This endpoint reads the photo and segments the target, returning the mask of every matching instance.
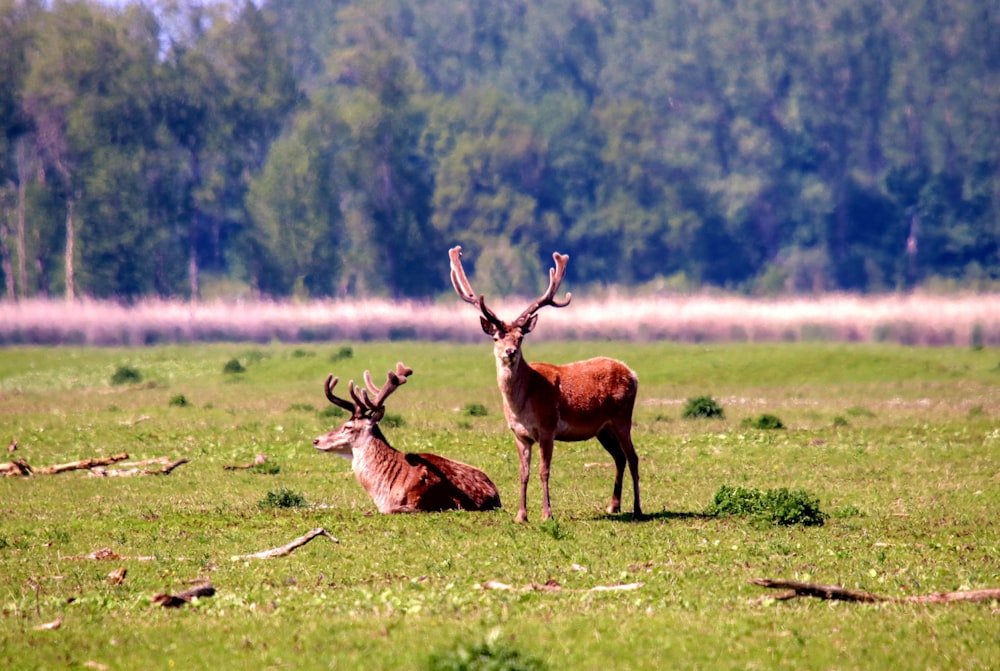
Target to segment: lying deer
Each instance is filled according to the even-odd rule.
[[[520,464],[520,502],[516,521],[527,520],[526,499],[533,444],[538,443],[541,457],[542,519],[552,516],[548,486],[554,440],[581,441],[596,437],[616,462],[616,475],[609,513],[620,513],[623,472],[627,462],[633,483],[635,519],[642,517],[639,488],[638,458],[631,439],[632,416],[638,385],[636,374],[620,361],[603,357],[562,365],[525,362],[521,349],[524,337],[536,327],[538,310],[544,306],[565,307],[571,300],[570,293],[561,302],[554,298],[564,276],[568,256],[554,253],[555,269],[550,269],[548,290],[511,323],[501,320],[472,289],[461,263],[461,246],[449,250],[452,283],[460,298],[480,309],[482,330],[493,339],[498,385],[502,395],[506,420],[515,437]]]
[[[414,372],[399,362],[394,371],[389,370],[386,383],[380,388],[374,386],[368,371],[363,372],[367,389],[359,389],[352,380],[348,383],[351,401],[335,396],[333,392],[339,378],[329,375],[323,388],[330,402],[350,412],[352,417],[337,429],[314,439],[314,446],[321,451],[335,453],[352,461],[352,469],[357,479],[372,498],[381,513],[436,511],[457,509],[477,511],[501,508],[501,503],[497,488],[485,473],[471,466],[433,454],[402,453],[390,446],[378,425],[385,412],[385,400]]]

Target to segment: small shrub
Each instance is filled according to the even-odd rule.
[[[289,407],[289,411],[308,412],[315,412],[316,408],[312,405],[307,403],[294,403]]]
[[[112,385],[134,384],[142,381],[142,376],[139,370],[129,366],[124,365],[118,367],[112,375],[110,380]]]
[[[547,667],[542,659],[520,653],[509,641],[501,640],[499,634],[491,634],[486,640],[478,643],[465,643],[450,651],[433,653],[425,667],[429,671],[546,671]]]
[[[331,355],[330,360],[333,362],[337,362],[342,360],[351,359],[353,356],[353,349],[349,346],[342,346],[335,352]]]
[[[746,418],[742,423],[745,427],[764,430],[775,430],[784,429],[785,427],[781,420],[775,415],[764,413],[757,417],[753,418]]]
[[[258,506],[263,509],[278,508],[291,508],[304,507],[306,503],[304,496],[287,488],[283,487],[276,492],[269,491],[263,500],[258,502]]]
[[[818,500],[803,490],[773,489],[763,491],[752,488],[723,485],[716,493],[712,503],[706,510],[707,515],[717,516],[726,515],[747,517],[770,524],[784,526],[799,524],[806,526],[823,525],[828,515],[820,511]]]
[[[484,404],[478,403],[470,403],[465,406],[463,411],[465,415],[473,417],[483,417],[488,415],[488,411]]]
[[[380,423],[382,427],[393,428],[397,428],[405,425],[405,420],[401,415],[393,413],[386,413]]]
[[[176,394],[169,399],[168,405],[172,407],[187,407],[191,404],[189,402],[183,394]]]
[[[291,354],[291,358],[306,358],[315,356],[315,352],[310,351],[301,349],[295,349]]]
[[[832,423],[834,427],[844,427],[849,426],[848,420],[842,416],[838,416],[833,417]]]
[[[235,374],[242,373],[246,370],[237,358],[233,358],[226,362],[223,368],[223,372],[226,374]]]
[[[700,396],[688,399],[681,416],[686,419],[701,418],[713,418],[724,419],[724,410],[711,396]]]
[[[339,407],[332,404],[326,407],[318,413],[321,418],[339,418],[346,415],[346,411]]]

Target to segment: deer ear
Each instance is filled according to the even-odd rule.
[[[480,318],[482,329],[484,333],[492,337],[497,333],[497,326],[485,318],[486,317],[481,316]]]
[[[522,325],[521,330],[523,335],[526,335],[532,331],[535,327],[537,323],[538,316],[537,314],[532,316]]]
[[[376,424],[381,421],[386,411],[385,406],[380,406],[373,411],[371,415],[371,421]]]

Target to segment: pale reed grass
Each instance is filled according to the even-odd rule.
[[[859,342],[894,342],[916,345],[1000,345],[1000,295],[939,296],[919,294],[868,296],[831,294],[822,296],[763,299],[723,296],[606,297],[592,300],[576,296],[569,308],[542,310],[533,340],[598,340],[712,342],[735,341],[760,342],[812,340]],[[372,300],[291,302],[189,302],[148,300],[128,305],[105,301],[26,300],[0,302],[0,344],[70,344],[104,346],[135,346],[173,342],[217,341],[290,342],[396,340],[408,339],[471,342],[482,340],[476,310],[456,299],[437,302]],[[512,320],[528,302],[510,299],[490,304],[501,317]]]

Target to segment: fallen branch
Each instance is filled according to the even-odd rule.
[[[543,584],[533,583],[529,583],[519,588],[494,580],[488,580],[481,584],[482,589],[501,591],[532,591],[555,592],[565,591],[576,592],[597,592],[620,591],[630,591],[642,588],[645,584],[640,582],[614,585],[601,585],[582,590],[565,590],[556,580],[550,580]]]
[[[121,454],[104,457],[81,460],[34,469],[34,475],[47,475],[60,473],[75,470],[88,470],[95,467],[108,465],[129,459],[128,453],[121,453]]]
[[[149,561],[157,560],[155,556],[140,556],[128,557],[120,555],[109,548],[101,548],[85,555],[80,555],[66,556],[61,558],[68,560],[95,560],[99,561],[112,560],[126,560]]]
[[[25,477],[29,477],[33,474],[33,470],[27,462],[22,458],[4,464],[0,464],[0,475],[7,477],[13,477],[18,476]]]
[[[249,463],[240,465],[227,465],[223,466],[223,470],[242,470],[249,469],[267,462],[268,458],[265,454],[257,454],[253,461]]]
[[[92,468],[89,475],[96,477],[124,477],[150,475],[167,475],[179,466],[191,462],[186,458],[182,458],[169,463],[167,456],[135,463],[133,468],[117,469],[106,469],[102,467]],[[155,463],[165,464],[163,469],[147,469],[139,468],[138,465],[143,464],[152,464]]]
[[[240,555],[235,555],[230,558],[233,561],[248,559],[266,559],[285,556],[290,554],[295,550],[309,542],[318,536],[324,536],[336,543],[340,541],[323,528],[316,528],[311,530],[301,537],[297,538],[285,545],[280,547],[255,553]]]
[[[196,598],[202,598],[214,596],[216,591],[210,583],[206,583],[177,594],[173,595],[166,593],[157,594],[153,597],[152,602],[166,608],[176,608],[189,603]]]
[[[59,615],[55,620],[35,626],[34,629],[38,631],[49,630],[55,630],[60,628],[63,621],[63,617]]]
[[[819,598],[826,600],[837,600],[866,603],[946,603],[963,601],[968,602],[977,602],[995,600],[1000,600],[1000,589],[969,590],[902,597],[890,597],[878,595],[862,590],[852,590],[836,586],[785,580],[758,579],[750,581],[754,584],[762,587],[787,590],[776,596],[768,597],[778,600],[786,600],[802,596]]]

